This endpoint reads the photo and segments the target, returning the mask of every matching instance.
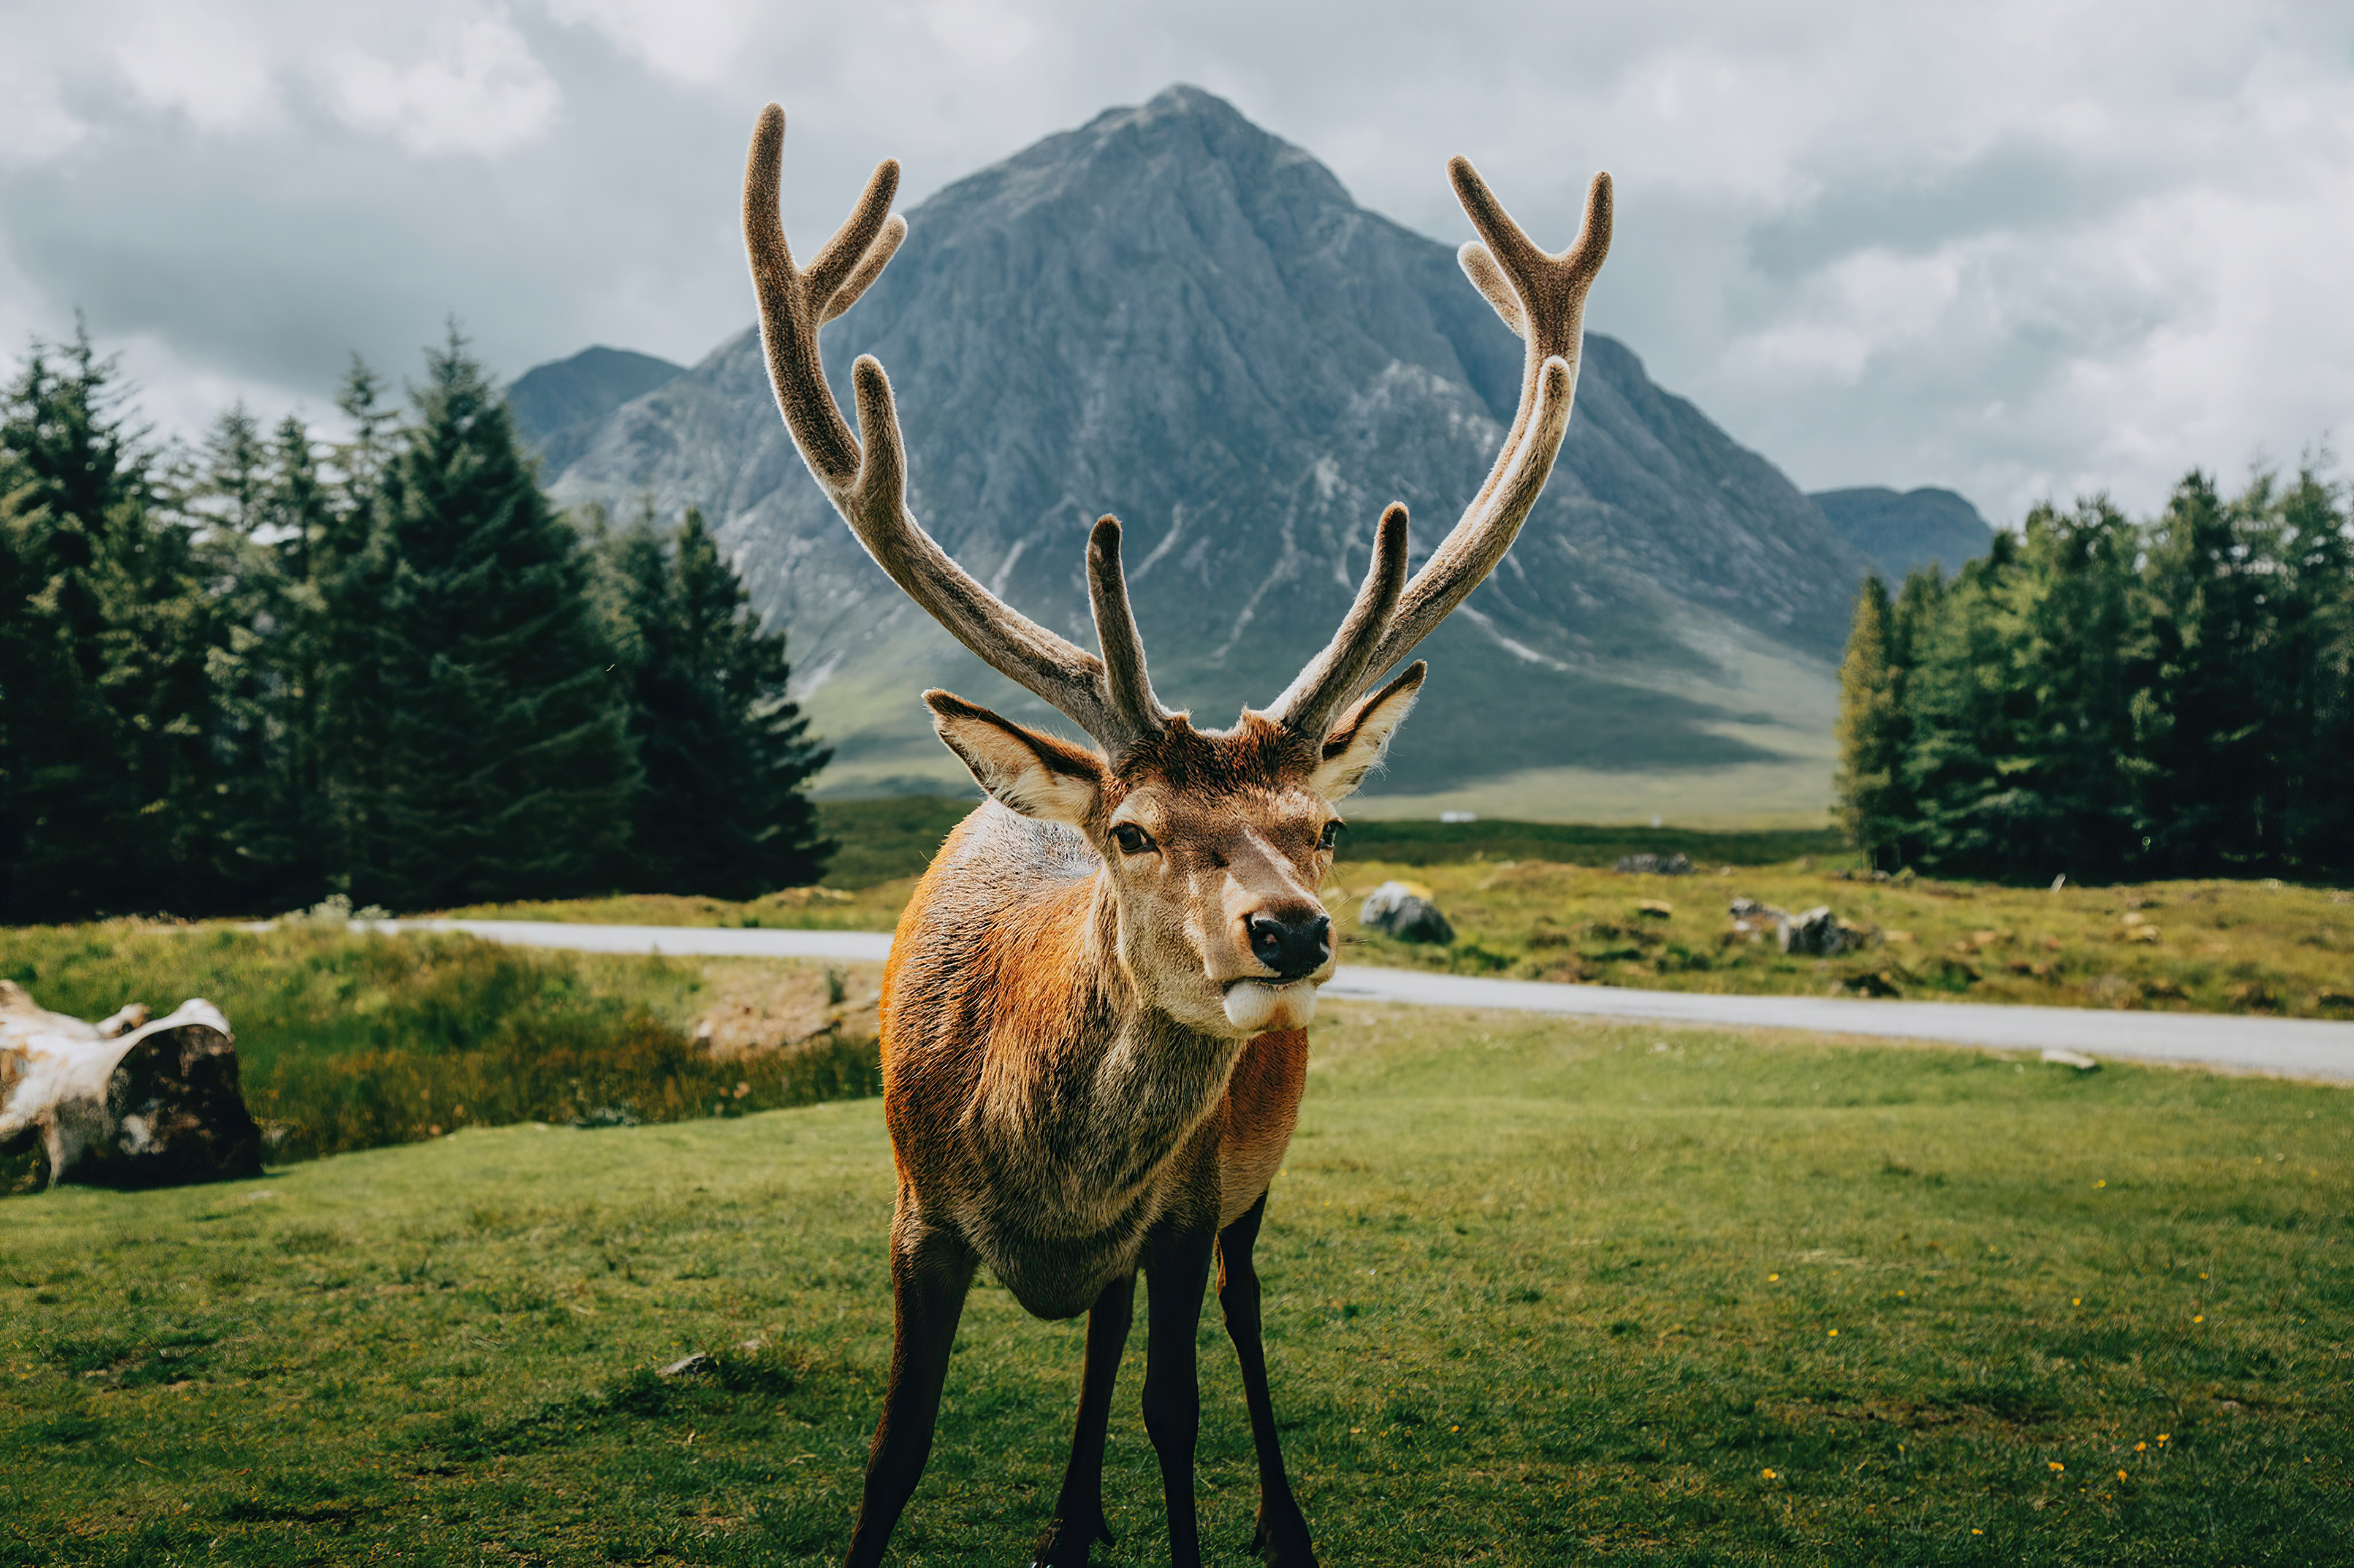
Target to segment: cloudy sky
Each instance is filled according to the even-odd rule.
[[[1666,0],[1662,3],[1187,0],[1146,8],[1085,0],[532,0],[323,5],[295,0],[0,0],[0,352],[69,333],[76,309],[137,381],[145,415],[164,430],[194,431],[239,397],[265,416],[298,407],[323,419],[350,351],[404,375],[453,313],[504,375],[602,342],[691,362],[752,319],[734,212],[745,140],[760,102],[789,106],[787,220],[800,235],[829,228],[878,155],[906,163],[907,204],[1043,135],[1182,79],[1206,87],[1331,165],[1362,202],[1450,243],[1469,235],[1442,177],[1447,154],[1467,152],[1541,240],[1566,244],[1586,175],[1606,166],[1619,181],[1618,239],[1588,323],[1631,344],[1653,371],[1808,486],[1948,484],[2004,522],[2041,497],[2105,489],[2141,510],[2194,463],[2234,477],[2354,428],[2354,8],[2338,0],[2278,4],[2071,3],[1837,5],[1823,0]]]

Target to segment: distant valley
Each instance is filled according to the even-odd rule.
[[[945,548],[1023,612],[1091,646],[1081,565],[1086,528],[1104,511],[1123,518],[1136,605],[1161,694],[1214,725],[1277,693],[1340,619],[1387,501],[1412,506],[1417,564],[1480,483],[1514,408],[1521,348],[1457,270],[1450,249],[1357,207],[1327,169],[1205,92],[1177,87],[1140,107],[1111,111],[940,191],[909,213],[909,241],[864,301],[827,330],[824,358],[838,392],[857,353],[875,352],[893,376],[911,456],[911,506]],[[1818,821],[1828,798],[1835,664],[1861,577],[1936,558],[1950,570],[1991,538],[1973,508],[1950,492],[1836,491],[1812,499],[1686,401],[1659,388],[1626,346],[1589,334],[1574,423],[1550,487],[1502,569],[1420,651],[1434,665],[1428,695],[1360,809],[1374,816],[1461,809],[1542,820]],[[932,736],[916,693],[932,683],[1041,722],[1045,709],[975,661],[901,598],[822,500],[777,420],[755,333],[748,329],[690,368],[601,346],[516,378],[509,396],[559,500],[671,514],[700,505],[745,573],[758,609],[789,627],[799,691],[838,757],[821,786],[834,795],[952,788],[962,772]]]

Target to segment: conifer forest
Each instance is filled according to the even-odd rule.
[[[562,514],[545,495],[499,389],[453,331],[402,407],[380,375],[355,359],[338,397],[346,434],[328,442],[293,416],[266,431],[240,408],[224,414],[196,450],[158,443],[140,427],[115,367],[87,341],[34,344],[0,396],[0,920],[22,924],[131,913],[267,914],[333,896],[408,911],[494,899],[639,891],[744,897],[814,880],[827,854],[804,789],[827,757],[788,697],[785,639],[752,620],[737,577],[694,512],[678,525]]]
[[[1876,577],[1860,594],[1841,677],[1838,810],[1852,842],[1875,867],[2032,880],[2345,874],[2354,867],[2354,524],[2345,490],[2308,462],[2289,478],[2261,471],[2235,495],[2200,471],[2184,477],[2157,516],[2133,520],[2103,497],[2033,510],[2020,533],[1998,532],[1993,551],[1948,579],[1935,569],[1910,574],[1893,594]]]

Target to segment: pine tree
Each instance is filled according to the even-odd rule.
[[[1908,736],[1901,781],[1916,804],[1907,835],[1923,864],[1974,874],[1997,872],[2011,861],[2022,819],[2036,804],[2020,777],[2027,764],[2016,743],[2017,706],[2005,637],[2006,593],[2017,567],[2018,536],[1999,532],[1988,556],[1970,562],[1935,597],[1933,609],[1912,624],[1912,662],[1902,694]]]
[[[1876,573],[1868,576],[1859,595],[1846,654],[1840,670],[1840,705],[1837,733],[1840,761],[1835,779],[1836,813],[1852,845],[1871,868],[1894,870],[1899,864],[1899,836],[1904,813],[1898,794],[1905,736],[1892,639],[1893,608],[1885,584]]]
[[[2081,878],[2117,874],[2137,859],[2142,813],[2134,763],[2134,702],[2147,682],[2147,604],[2136,577],[2139,532],[2105,497],[2094,497],[2064,514],[2046,504],[2031,512],[2004,591],[2007,611],[2001,630],[2010,778],[2018,804],[2001,871],[2035,877],[2063,871]]]
[[[418,415],[383,473],[375,541],[362,576],[383,598],[374,609],[374,733],[350,737],[374,750],[368,766],[378,784],[365,821],[354,835],[353,896],[407,909],[505,898],[570,896],[612,887],[623,874],[630,800],[636,783],[612,653],[588,599],[588,566],[577,535],[553,512],[516,438],[503,397],[453,330],[444,348],[429,355],[427,383],[415,395]]]
[[[13,622],[6,728],[8,800],[0,806],[0,849],[6,884],[0,895],[13,919],[56,919],[137,908],[194,910],[207,897],[213,773],[207,656],[214,620],[186,529],[165,515],[151,448],[121,411],[115,369],[80,332],[61,349],[36,343],[18,378],[0,392],[0,448],[7,452],[8,619]]]
[[[355,353],[337,393],[336,407],[350,423],[352,437],[330,449],[332,475],[322,473],[321,530],[308,563],[322,614],[319,736],[323,867],[329,889],[347,895],[367,881],[372,857],[389,834],[383,817],[387,788],[380,738],[388,728],[383,617],[391,589],[393,556],[381,536],[384,481],[396,450],[398,411],[385,400],[385,378]]]
[[[2306,872],[2354,869],[2354,505],[2345,488],[2323,481],[2314,461],[2307,461],[2277,499],[2281,568],[2279,659],[2269,685],[2285,715],[2280,812],[2285,864]]]
[[[2195,471],[2179,483],[2147,539],[2145,581],[2152,600],[2151,649],[2156,669],[2140,713],[2150,856],[2178,875],[2249,869],[2263,858],[2271,801],[2266,740],[2269,705],[2254,681],[2267,631],[2264,599],[2273,573],[2249,551],[2248,514],[2264,509],[2267,498],[2257,493],[2227,503],[2208,474]]]
[[[201,546],[215,568],[213,592],[225,633],[212,662],[220,728],[215,749],[222,763],[219,873],[225,889],[256,908],[313,902],[324,892],[332,825],[328,810],[325,693],[331,635],[320,572],[336,524],[311,430],[290,414],[264,443],[257,426],[238,408],[217,423],[206,446],[206,481],[198,503],[210,525]]]
[[[831,754],[807,736],[807,723],[786,695],[789,669],[784,634],[761,632],[737,574],[719,553],[700,513],[690,508],[676,536],[665,542],[644,518],[609,542],[630,676],[631,730],[644,779],[633,821],[633,880],[643,890],[743,899],[814,881],[833,844],[821,842],[805,787]]]

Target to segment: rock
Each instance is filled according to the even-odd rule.
[[[1364,900],[1360,911],[1360,924],[1366,929],[1380,931],[1408,942],[1445,944],[1454,940],[1454,928],[1426,894],[1403,882],[1390,881],[1380,885]]]
[[[2046,1048],[2041,1053],[2041,1060],[2047,1064],[2065,1065],[2082,1071],[2094,1071],[2100,1065],[2095,1059],[2084,1054],[2059,1048]]]
[[[599,1106],[586,1109],[568,1125],[577,1129],[593,1129],[610,1128],[630,1128],[641,1125],[641,1119],[631,1104]]]
[[[1762,904],[1746,896],[1738,896],[1732,900],[1729,908],[1734,932],[1756,941],[1767,931],[1777,930],[1787,918],[1787,913],[1777,907]]]
[[[38,1150],[48,1185],[64,1181],[122,1188],[143,1188],[259,1175],[262,1136],[243,1103],[232,1032],[217,1008],[193,999],[167,1016],[151,1021],[144,1004],[131,1004],[98,1024],[41,1009],[20,986],[0,980],[0,1154]]]
[[[1615,871],[1625,874],[1688,875],[1693,873],[1693,865],[1688,855],[1679,853],[1664,856],[1645,853],[1620,857],[1616,863]]]
[[[1861,945],[1861,933],[1849,924],[1835,917],[1828,906],[1818,906],[1796,916],[1783,915],[1777,923],[1777,936],[1782,951],[1796,955],[1828,957]]]

